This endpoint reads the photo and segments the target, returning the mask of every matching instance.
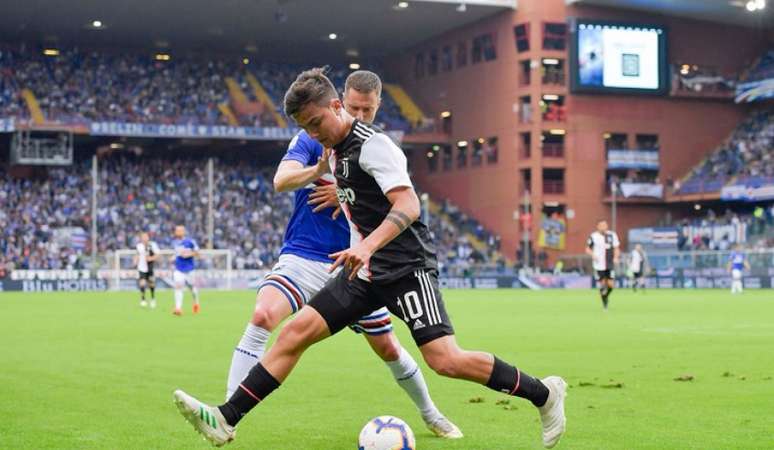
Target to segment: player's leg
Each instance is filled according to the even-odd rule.
[[[262,359],[270,336],[274,329],[286,318],[296,311],[295,299],[289,299],[284,291],[277,287],[265,282],[259,288],[256,300],[256,306],[241,338],[234,350],[228,376],[226,398],[230,398],[236,390],[239,384],[247,375],[252,367]],[[292,300],[294,307],[290,307]]]
[[[441,413],[432,400],[422,372],[415,360],[401,345],[393,331],[389,311],[384,307],[362,318],[351,327],[357,332],[362,333],[373,350],[385,363],[391,372],[397,383],[408,395],[414,403],[428,428],[439,437],[454,438],[463,438],[461,431]]]
[[[598,287],[601,301],[605,310],[607,307],[607,303],[608,287],[606,275],[606,271],[595,271],[595,277]]]
[[[141,297],[140,306],[143,307],[147,306],[146,298],[145,294],[146,288],[146,281],[142,273],[141,273],[139,278],[138,279],[138,286],[140,291]]]
[[[564,403],[566,384],[560,377],[548,377],[541,381],[486,352],[462,350],[457,344],[452,326],[445,309],[438,284],[436,270],[415,272],[412,279],[408,276],[397,282],[381,287],[378,291],[391,311],[406,322],[425,360],[432,369],[441,375],[475,382],[502,393],[527,399],[539,409],[543,425],[543,444],[549,448],[557,443],[565,428]]]
[[[276,342],[269,350],[261,361],[253,367],[229,400],[218,407],[212,407],[204,404],[180,390],[175,391],[174,398],[180,412],[204,437],[217,445],[222,445],[233,439],[235,426],[245,415],[277,388],[285,380],[297,363],[305,350],[315,343],[339,331],[365,314],[377,305],[372,300],[375,296],[369,289],[369,284],[360,280],[348,281],[345,274],[330,281],[310,302],[308,308],[304,308],[293,321],[289,322],[281,331]]]
[[[155,291],[155,275],[151,273],[149,276],[148,281],[148,287],[150,291],[151,300],[150,301],[150,305],[151,309],[156,307]]]
[[[313,261],[290,254],[283,254],[259,286],[255,309],[242,337],[234,351],[227,384],[227,398],[229,398],[254,365],[262,359],[270,335],[283,320],[300,310],[309,299],[320,290],[331,277],[328,271],[329,264]]]
[[[613,291],[615,287],[615,276],[613,271],[611,270],[606,280],[607,288],[607,292],[603,301],[605,309],[607,309],[609,301],[609,298]]]
[[[173,274],[174,292],[174,298],[175,306],[173,314],[178,315],[182,315],[183,297],[183,291],[185,284],[185,274],[179,271],[175,270]]]
[[[193,272],[189,272],[184,274],[185,280],[185,284],[189,289],[191,291],[193,300],[192,311],[195,314],[200,311],[200,305],[199,290],[197,286],[195,285],[193,277]]]

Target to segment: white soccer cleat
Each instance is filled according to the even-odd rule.
[[[140,303],[140,306],[144,308],[145,307],[149,304],[144,300],[143,299]]]
[[[463,437],[463,434],[458,427],[445,417],[441,416],[442,417],[432,420],[425,420],[425,423],[428,429],[437,436],[446,439],[458,439]]]
[[[199,401],[181,390],[176,390],[173,395],[175,404],[180,412],[184,417],[194,428],[199,433],[207,440],[215,446],[220,447],[232,441],[235,436],[235,428],[229,425],[217,407],[212,407]]]
[[[549,389],[549,395],[545,405],[538,408],[541,416],[543,444],[545,448],[552,448],[558,443],[566,428],[566,420],[564,408],[564,401],[567,394],[567,384],[561,377],[555,376],[549,376],[540,381]]]

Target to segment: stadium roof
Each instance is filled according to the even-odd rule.
[[[749,0],[615,0],[566,0],[567,4],[590,5],[640,10],[664,14],[665,15],[687,17],[702,20],[755,27],[770,28],[774,27],[774,1],[768,0],[768,5],[761,11],[750,12],[745,7]]]
[[[64,2],[60,0],[3,0],[0,9],[0,38],[9,42],[22,41],[54,45],[92,45],[122,48],[160,48],[215,51],[233,53],[254,53],[257,57],[290,60],[310,57],[344,59],[355,51],[365,58],[388,54],[411,46],[444,32],[515,7],[517,0],[471,0],[463,2],[444,0],[415,0],[404,2],[393,0],[86,0]],[[336,39],[328,38],[334,32]]]

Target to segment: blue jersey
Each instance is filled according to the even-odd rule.
[[[743,253],[739,252],[733,252],[730,257],[731,265],[733,270],[744,270],[744,265],[745,257]]]
[[[173,240],[172,243],[175,253],[175,270],[185,273],[193,271],[195,267],[193,256],[189,257],[181,257],[182,251],[187,250],[198,251],[199,247],[193,239],[187,237]]]
[[[335,183],[335,179],[331,174],[327,174],[313,183],[295,191],[295,204],[293,213],[288,223],[284,237],[284,244],[281,250],[280,254],[291,254],[308,259],[324,262],[331,262],[329,254],[348,248],[350,243],[349,226],[344,214],[340,214],[336,220],[332,219],[333,207],[317,213],[313,212],[313,207],[307,204],[309,196],[315,186],[325,185]],[[323,152],[322,145],[310,137],[305,131],[301,131],[291,141],[283,161],[298,161],[304,166],[313,166],[317,163]]]

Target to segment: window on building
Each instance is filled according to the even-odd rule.
[[[564,51],[566,48],[566,43],[567,25],[564,23],[554,23],[548,22],[543,24],[543,50],[553,50]]]
[[[464,67],[468,64],[468,49],[467,42],[462,41],[457,44],[457,53],[456,58],[457,68]]]
[[[541,140],[542,156],[545,158],[564,158],[564,145],[565,139],[564,130],[552,130],[542,132]]]
[[[431,150],[427,150],[426,157],[428,165],[428,171],[431,173],[435,173],[438,168],[438,163],[439,155]]]
[[[429,54],[428,63],[428,75],[431,76],[436,75],[438,71],[438,49],[432,49]]]
[[[475,37],[473,40],[472,57],[472,63],[476,64],[483,61],[490,61],[496,59],[496,54],[495,37],[494,33],[487,33]]]
[[[543,194],[564,194],[565,189],[564,176],[564,169],[543,169]]]
[[[486,140],[484,147],[484,152],[488,164],[496,164],[499,158],[498,137],[491,137]]]
[[[611,133],[604,133],[603,137],[605,142],[605,150],[618,149],[628,149],[628,138],[627,134],[623,133],[618,133],[615,132]]]
[[[531,132],[521,132],[520,135],[521,144],[520,155],[522,159],[527,159],[531,158]]]
[[[425,76],[425,60],[424,53],[418,53],[415,57],[415,69],[414,67],[415,74],[415,78],[420,79]]]
[[[637,149],[642,150],[659,150],[659,136],[656,134],[636,134],[636,143]]]
[[[453,66],[453,59],[452,50],[451,46],[448,45],[443,47],[441,57],[441,72],[448,72],[452,70]]]
[[[524,60],[519,62],[520,73],[519,79],[520,85],[525,86],[530,85],[531,79],[531,64],[530,60]]]
[[[563,95],[551,94],[543,94],[540,103],[542,118],[544,121],[555,122],[561,122],[566,120],[566,113],[565,98]]]
[[[519,24],[514,27],[514,33],[516,46],[518,53],[529,51],[530,46],[529,43],[529,26],[528,22],[523,24]]]
[[[531,96],[522,96],[519,100],[519,119],[520,123],[531,123],[532,118],[531,103]]]
[[[565,79],[564,60],[556,58],[542,58],[542,83],[545,85],[565,85]]]
[[[442,145],[442,161],[443,171],[447,171],[452,169],[453,161],[452,149],[450,145]]]
[[[468,145],[467,141],[460,141],[457,145],[457,168],[463,168],[467,166],[468,160]]]

